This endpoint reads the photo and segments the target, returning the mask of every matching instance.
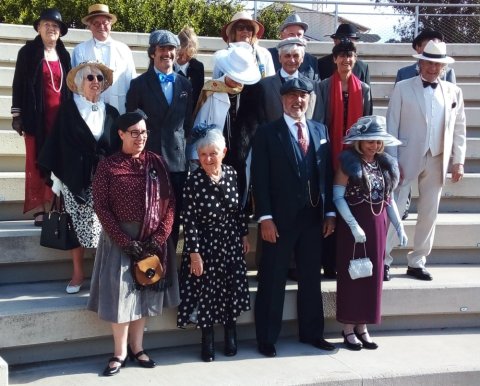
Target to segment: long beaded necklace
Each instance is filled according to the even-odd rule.
[[[59,62],[60,74],[60,84],[58,90],[55,86],[54,78],[53,76],[53,72],[49,64],[49,62],[45,57],[44,60],[46,63],[50,74],[52,85],[53,90],[57,93],[60,93],[63,83],[63,69],[59,59],[56,60]]]
[[[384,200],[382,197],[380,209],[377,214],[373,208],[372,191],[372,187],[371,182],[369,176],[366,169],[370,169],[372,172],[374,169],[378,169],[380,173],[379,173],[382,183],[383,188],[381,192],[383,198],[383,193],[385,184],[382,170],[380,166],[377,161],[370,163],[362,159],[363,163],[365,164],[364,166],[366,173],[366,180],[369,193],[370,203],[369,201],[371,211],[373,215],[377,217],[381,215],[383,211],[384,205]]]

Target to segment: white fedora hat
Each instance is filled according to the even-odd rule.
[[[252,47],[247,43],[241,42],[230,45],[229,49],[220,50],[215,53],[215,63],[221,71],[233,80],[239,83],[249,85],[257,83],[261,79],[261,75],[252,53]]]
[[[417,54],[411,55],[415,58],[439,63],[450,64],[456,62],[453,58],[446,55],[446,44],[443,42],[435,42],[434,40],[430,40],[425,47],[422,54]]]

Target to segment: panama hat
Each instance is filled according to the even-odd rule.
[[[430,40],[425,47],[422,54],[417,54],[411,55],[415,58],[439,63],[450,64],[456,62],[453,58],[446,55],[446,44],[443,42],[437,42]]]
[[[382,116],[372,115],[370,116],[365,116],[358,119],[356,123],[351,126],[343,140],[343,144],[351,144],[355,141],[366,141],[379,140],[383,141],[384,146],[396,146],[402,144],[399,140],[386,131],[386,119]]]
[[[62,21],[62,18],[60,13],[58,9],[53,8],[49,8],[42,11],[40,17],[36,20],[35,21],[33,25],[34,29],[38,32],[38,26],[41,20],[48,20],[53,21],[59,24],[60,28],[60,36],[65,36],[68,32],[68,28],[66,24]]]
[[[252,18],[252,17],[249,13],[245,11],[241,11],[236,13],[232,18],[230,22],[223,26],[221,33],[222,37],[225,42],[228,42],[228,36],[230,35],[231,29],[236,22],[242,20],[247,21],[253,24],[255,32],[255,36],[259,39],[263,36],[264,30],[264,26],[260,23]]]
[[[220,50],[215,53],[215,65],[217,65],[220,71],[236,82],[243,84],[249,85],[257,83],[261,79],[261,75],[252,53],[252,47],[247,43],[241,42],[239,43],[231,44],[228,49]]]
[[[104,77],[103,86],[102,92],[112,85],[113,81],[113,71],[105,65],[99,62],[95,61],[87,61],[81,63],[75,67],[70,70],[67,76],[67,85],[69,89],[73,92],[78,94],[78,90],[75,81],[75,77],[78,71],[86,66],[95,67],[101,71]]]
[[[95,4],[88,7],[88,15],[82,18],[81,20],[83,24],[88,25],[89,25],[90,21],[89,20],[94,17],[99,16],[105,16],[111,19],[111,24],[114,24],[117,20],[117,19],[116,15],[109,13],[109,9],[108,5],[102,4]]]

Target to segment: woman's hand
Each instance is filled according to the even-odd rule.
[[[243,251],[244,254],[247,254],[250,250],[250,245],[248,240],[248,236],[246,235],[242,237]]]
[[[202,275],[203,273],[203,261],[200,254],[198,253],[190,253],[190,274],[192,274],[198,277]]]

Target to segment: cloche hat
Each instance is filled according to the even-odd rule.
[[[236,13],[232,18],[230,22],[223,26],[221,33],[222,37],[225,42],[228,42],[228,36],[230,35],[231,29],[236,22],[242,20],[250,22],[254,27],[254,31],[255,31],[254,35],[259,39],[263,36],[264,30],[264,26],[260,23],[252,18],[252,17],[249,13],[245,11],[241,11]]]
[[[36,20],[35,21],[33,25],[34,29],[38,32],[38,26],[41,20],[48,20],[56,22],[60,27],[60,36],[65,36],[68,32],[68,28],[66,24],[62,21],[62,17],[58,9],[54,8],[47,8],[41,12],[40,17]]]
[[[425,47],[422,54],[417,54],[411,55],[415,58],[439,63],[450,64],[456,62],[453,58],[446,55],[446,44],[443,42],[437,42],[430,40]]]
[[[242,42],[230,44],[228,49],[219,50],[214,55],[215,63],[221,71],[234,81],[243,84],[249,85],[257,83],[261,79],[261,75],[254,58],[252,54],[252,48],[248,43]]]
[[[94,4],[88,7],[88,15],[82,18],[81,20],[83,24],[88,25],[91,18],[98,16],[105,16],[111,19],[111,24],[114,24],[117,20],[117,19],[116,15],[110,13],[108,5],[102,4]]]
[[[355,141],[363,141],[380,140],[384,142],[384,146],[396,146],[402,144],[399,140],[386,131],[386,119],[382,116],[372,115],[370,116],[365,116],[358,119],[356,123],[351,126],[343,140],[343,144],[351,144]]]

